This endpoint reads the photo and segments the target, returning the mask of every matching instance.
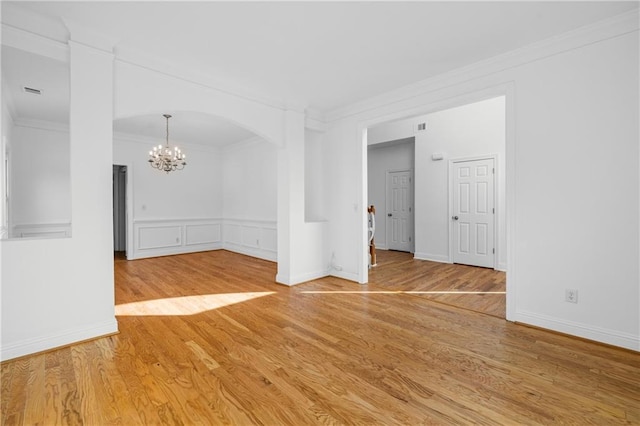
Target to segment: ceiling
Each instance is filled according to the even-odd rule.
[[[130,58],[151,57],[176,69],[195,70],[230,88],[281,104],[302,106],[322,114],[344,106],[535,42],[637,8],[639,2],[479,2],[204,2],[125,2],[3,2],[39,14],[41,19],[25,21],[25,25],[37,26],[35,30],[57,40],[66,37],[63,22],[75,22],[100,33],[113,42],[116,56]],[[123,129],[141,135],[156,129],[155,118],[145,117],[138,124],[132,118],[117,124]],[[198,117],[205,119],[214,128],[213,117]],[[189,125],[198,127],[195,115]],[[177,115],[171,125],[180,126]],[[209,141],[217,139],[212,135],[204,138]]]

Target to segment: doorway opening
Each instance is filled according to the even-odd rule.
[[[382,250],[393,250],[414,253],[414,179],[413,175],[415,138],[411,137],[392,141],[384,141],[385,135],[378,135],[374,129],[369,134],[367,165],[368,173],[368,206],[373,205],[376,210],[376,224],[375,237],[376,247]]]
[[[459,307],[482,306],[488,303],[466,303],[467,299],[487,300],[502,298],[490,303],[493,316],[502,307],[501,317],[508,319],[507,284],[506,168],[507,158],[507,129],[513,126],[508,121],[507,95],[509,87],[487,93],[471,95],[419,110],[400,118],[372,123],[365,129],[365,156],[367,168],[364,174],[369,192],[365,198],[370,205],[375,184],[372,180],[371,144],[381,133],[389,140],[412,139],[414,150],[412,169],[414,193],[413,205],[414,223],[412,256],[398,257],[381,253],[378,269],[389,268],[396,286],[403,283],[399,275],[408,270],[423,271],[442,271],[443,280],[431,288],[426,274],[424,280],[414,274],[408,277],[410,284],[418,286],[421,294],[439,293],[438,300],[455,305],[464,300]],[[366,276],[371,275],[370,284],[390,279],[387,272],[371,269]],[[456,278],[449,289],[442,285],[455,275],[466,281]],[[476,168],[464,168],[475,163],[463,163],[479,159],[483,163]],[[408,264],[427,260],[427,267]],[[491,291],[482,291],[487,284],[480,281],[491,282]],[[489,268],[494,271],[484,272],[475,266]],[[389,237],[385,249],[393,249]],[[469,171],[469,181],[463,176]],[[464,272],[458,272],[456,268],[465,268]],[[455,171],[461,172],[456,179]]]
[[[127,251],[127,165],[113,165],[112,175],[113,179],[113,236],[114,258],[119,259],[126,259]]]

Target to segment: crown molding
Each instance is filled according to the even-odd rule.
[[[2,23],[15,28],[19,28],[29,32],[59,43],[64,44],[68,41],[69,37],[68,29],[60,19],[25,8],[21,6],[19,1],[2,1],[2,10],[1,19]]]
[[[65,24],[69,30],[70,34],[69,44],[72,45],[82,46],[93,49],[111,56],[113,57],[113,49],[118,40],[117,39],[105,36],[71,20],[64,20]]]
[[[2,45],[18,49],[59,61],[69,63],[69,47],[67,43],[52,39],[45,36],[12,26],[2,22]]]
[[[159,59],[139,50],[129,48],[125,49],[116,47],[114,52],[116,56],[115,61],[120,63],[145,69],[194,84],[257,103],[273,108],[283,110],[292,109],[304,109],[303,105],[297,105],[294,103],[289,103],[263,95],[257,94],[253,91],[239,85],[217,78],[210,74],[204,73],[196,69],[190,69],[169,63],[169,62]]]
[[[14,118],[14,126],[18,127],[22,127],[42,130],[62,132],[69,133],[69,125],[64,123],[54,122],[49,121],[26,118]]]
[[[305,110],[305,128],[311,130],[319,132],[326,132],[326,122],[324,114],[321,111],[309,108]]]
[[[425,93],[510,69],[551,56],[579,48],[584,46],[638,31],[640,18],[640,13],[638,8],[625,13],[578,28],[487,59],[434,76],[429,78],[331,111],[326,114],[325,123],[329,123],[350,117],[394,103],[403,101]]]

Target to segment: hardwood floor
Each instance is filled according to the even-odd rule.
[[[224,251],[219,251],[132,261],[117,260],[115,267],[119,334],[1,364],[1,424],[85,424],[90,425],[181,424],[292,425],[315,424],[528,424],[640,424],[640,354],[518,325],[503,320],[390,289],[396,283],[360,285],[334,278],[321,279],[291,288],[274,284],[275,264]]]
[[[377,250],[377,266],[370,269],[369,274],[369,283],[391,290],[409,292],[411,294],[455,306],[491,315],[501,318],[506,318],[506,273],[490,269],[470,266],[449,264],[418,260],[413,260],[413,254],[404,252]]]

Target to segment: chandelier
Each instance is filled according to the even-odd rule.
[[[166,119],[166,146],[159,145],[153,148],[149,153],[150,157],[148,161],[152,167],[162,171],[169,172],[183,169],[186,164],[186,155],[182,153],[178,147],[171,148],[169,145],[169,120],[172,116],[168,114],[162,114]]]

